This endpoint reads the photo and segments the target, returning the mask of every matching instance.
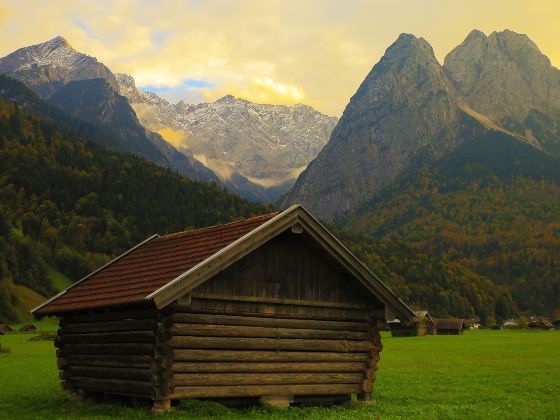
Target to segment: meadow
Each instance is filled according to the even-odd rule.
[[[259,406],[246,409],[231,409],[215,403],[192,401],[183,401],[170,413],[162,415],[152,414],[149,409],[98,403],[91,401],[70,401],[59,387],[53,343],[49,341],[28,341],[34,334],[10,334],[0,337],[1,347],[10,349],[9,353],[0,353],[0,419],[78,418],[89,419],[122,418],[140,419],[149,418],[247,418],[252,419],[275,418],[335,419],[450,418],[470,419],[474,418],[543,419],[560,418],[560,331],[466,331],[465,336],[443,336],[392,338],[388,334],[383,335],[384,348],[374,394],[376,405],[364,405],[354,402],[346,405],[326,408],[291,408],[282,410]],[[49,321],[35,324],[43,330],[56,330],[56,322]]]

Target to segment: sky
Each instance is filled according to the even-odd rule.
[[[305,103],[329,115],[340,116],[349,100],[367,74],[389,46],[403,32],[423,37],[432,45],[440,63],[451,49],[460,44],[471,30],[476,28],[488,34],[505,29],[527,34],[551,60],[556,67],[560,67],[560,0],[298,0],[171,0],[167,1],[143,0],[0,0],[0,57],[21,47],[43,42],[61,34],[77,50],[97,58],[113,71],[133,75],[139,88],[155,92],[173,102],[184,100],[189,103],[213,101],[227,94],[261,103],[287,104]]]

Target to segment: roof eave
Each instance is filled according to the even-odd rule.
[[[69,287],[50,298],[38,306],[30,310],[34,317],[38,319],[44,316],[55,315],[61,312],[56,311],[37,314],[40,310],[50,303],[66,293],[69,290],[92,276],[102,270],[109,266],[120,259],[153,239],[160,236],[158,234],[154,234],[130,249],[120,255],[79,280],[71,285]]]
[[[409,321],[415,318],[413,311],[399,298],[394,293],[315,218],[300,205],[296,204],[276,216],[185,272],[149,295],[145,299],[154,301],[156,307],[163,308],[201,284],[209,278],[239,260],[262,244],[284,231],[297,222],[302,224],[311,235],[329,252],[351,271],[370,292],[382,300],[387,308]]]

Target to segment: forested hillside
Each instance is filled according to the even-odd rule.
[[[22,111],[14,104],[0,99],[0,320],[15,320],[21,303],[11,291],[12,283],[26,286],[47,297],[57,290],[47,275],[47,270],[52,267],[66,274],[74,281],[154,233],[163,234],[188,228],[222,223],[267,211],[263,206],[249,203],[215,185],[192,181],[137,157],[108,150],[67,130],[61,130],[51,122]]]
[[[388,257],[383,261],[401,276],[406,273],[406,285],[397,279],[400,289],[405,290],[410,302],[425,305],[430,309],[448,307],[451,314],[458,316],[469,316],[470,308],[457,304],[456,291],[470,302],[476,314],[484,316],[494,304],[496,318],[504,317],[512,311],[527,311],[551,315],[560,305],[560,160],[535,148],[498,133],[483,138],[469,142],[445,159],[432,165],[426,165],[404,175],[361,210],[340,220],[340,224],[356,232],[365,233],[379,240],[390,241],[405,241],[413,246],[413,250],[443,259],[447,272],[463,267],[462,275],[455,273],[447,280],[430,270],[417,276],[413,264],[407,264],[401,259],[392,263],[391,255],[397,256],[408,253],[406,246],[382,245],[375,252]],[[489,304],[482,313],[478,308]],[[472,284],[465,290],[465,283]]]

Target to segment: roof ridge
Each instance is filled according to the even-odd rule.
[[[227,223],[219,224],[198,228],[194,228],[178,232],[171,233],[163,235],[159,235],[159,239],[167,239],[173,236],[178,236],[187,234],[191,234],[194,232],[199,232],[219,227],[227,226],[238,223],[247,222],[247,221],[260,219],[265,217],[278,215],[281,212],[275,212],[259,215],[253,216],[243,219],[232,221]]]

